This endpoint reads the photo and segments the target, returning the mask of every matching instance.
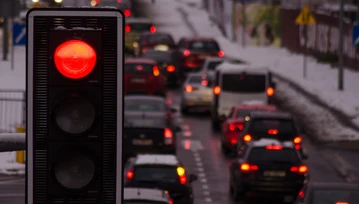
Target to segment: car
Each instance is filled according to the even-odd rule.
[[[232,107],[245,101],[253,100],[262,101],[265,103],[270,103],[275,91],[275,84],[272,80],[272,75],[267,67],[245,64],[241,64],[228,62],[224,62],[217,66],[214,73],[213,100],[211,111],[211,119],[212,129],[216,131],[220,129],[222,123],[225,119]]]
[[[194,200],[194,195],[192,185],[193,182],[197,180],[197,176],[194,174],[188,174],[188,171],[179,160],[176,155],[147,154],[139,155],[127,165],[129,167],[125,170],[125,174],[124,187],[156,188],[168,191],[170,196],[173,200],[173,204],[193,204]]]
[[[298,197],[294,204],[320,204],[325,203],[342,204],[346,204],[359,203],[359,185],[356,183],[343,183],[321,182],[313,182],[315,183],[310,182],[308,185],[304,186],[304,188],[299,192]]]
[[[183,73],[179,66],[180,64],[178,56],[176,51],[174,50],[160,51],[152,49],[147,49],[146,52],[141,55],[141,57],[152,59],[156,61],[161,71],[165,77],[166,83],[168,85],[174,85],[176,86],[182,83]]]
[[[212,87],[213,83],[213,78],[209,75],[204,75],[200,73],[190,73],[184,83],[182,89],[181,100],[180,105],[182,114],[186,114],[190,111],[194,109],[210,110],[211,105],[213,97]]]
[[[173,200],[170,197],[168,192],[163,190],[147,188],[124,188],[123,193],[123,204],[136,204],[140,203],[151,204],[173,204]]]
[[[143,18],[128,18],[127,20],[126,18],[125,33],[125,50],[126,54],[129,54],[134,55],[136,46],[138,46],[141,34],[145,32],[149,32],[154,33],[157,31],[156,27],[149,19]]]
[[[124,90],[125,94],[139,94],[156,95],[165,96],[166,79],[164,73],[160,69],[156,61],[152,59],[142,58],[127,58],[125,61],[125,75],[124,84],[125,88]]]
[[[273,105],[267,104],[262,103],[264,102],[258,101],[258,103],[254,103],[254,101],[247,101],[235,106],[231,109],[229,114],[222,124],[221,131],[222,132],[221,137],[221,146],[222,152],[226,154],[233,153],[236,147],[238,141],[239,133],[243,130],[244,126],[245,118],[250,112],[257,111],[277,111],[277,107]]]
[[[272,198],[279,199],[285,202],[294,202],[298,194],[305,184],[308,183],[309,177],[308,168],[305,164],[303,159],[299,153],[291,142],[281,142],[275,139],[260,139],[260,140],[250,142],[244,149],[239,149],[237,157],[229,167],[230,174],[229,185],[231,198],[237,201],[248,198]]]
[[[234,59],[230,59],[222,57],[206,57],[200,70],[200,72],[205,73],[213,74],[217,66],[223,63],[224,62],[229,62],[233,64],[244,64],[244,62],[240,60]]]
[[[123,0],[119,1],[107,0],[100,0],[102,1],[98,1],[98,3],[94,6],[99,7],[115,7],[120,10],[122,11],[126,18],[131,16],[131,0]]]
[[[206,57],[211,56],[224,57],[224,52],[220,48],[218,42],[213,38],[207,38],[189,37],[185,37],[180,39],[177,45],[179,51],[180,59],[183,65],[181,65],[186,72],[195,71],[199,71]]]
[[[172,50],[177,48],[177,46],[171,34],[170,33],[162,32],[154,32],[156,33],[149,32],[146,32],[142,33],[139,40],[139,44],[136,46],[135,53],[137,55],[141,55],[146,52],[146,50],[150,48],[161,51],[166,51],[170,49],[172,49]]]

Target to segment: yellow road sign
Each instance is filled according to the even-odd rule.
[[[312,13],[310,12],[309,7],[305,6],[301,11],[297,18],[296,17],[296,22],[294,22],[298,25],[308,25],[315,24],[316,22],[316,21]]]

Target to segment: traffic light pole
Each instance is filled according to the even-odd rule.
[[[339,21],[339,51],[338,70],[338,88],[341,92],[344,88],[343,81],[343,45],[344,41],[343,30],[344,7],[344,3],[343,0],[340,0],[340,4]]]
[[[3,60],[6,61],[8,60],[9,44],[9,27],[8,23],[9,19],[6,15],[4,18],[3,29]]]

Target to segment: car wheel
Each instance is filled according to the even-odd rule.
[[[220,129],[220,125],[218,121],[216,120],[212,120],[212,130],[218,131]]]
[[[221,144],[221,150],[224,155],[228,155],[229,153],[229,151],[227,147],[222,143]]]

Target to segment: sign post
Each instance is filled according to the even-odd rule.
[[[303,30],[302,30],[304,37],[304,50],[303,69],[303,77],[306,78],[307,74],[307,58],[308,52],[307,43],[308,39],[307,30],[307,25],[312,25],[316,23],[315,19],[311,12],[310,11],[308,6],[304,6],[297,18],[296,19],[295,23],[298,25],[302,25],[303,26]]]

